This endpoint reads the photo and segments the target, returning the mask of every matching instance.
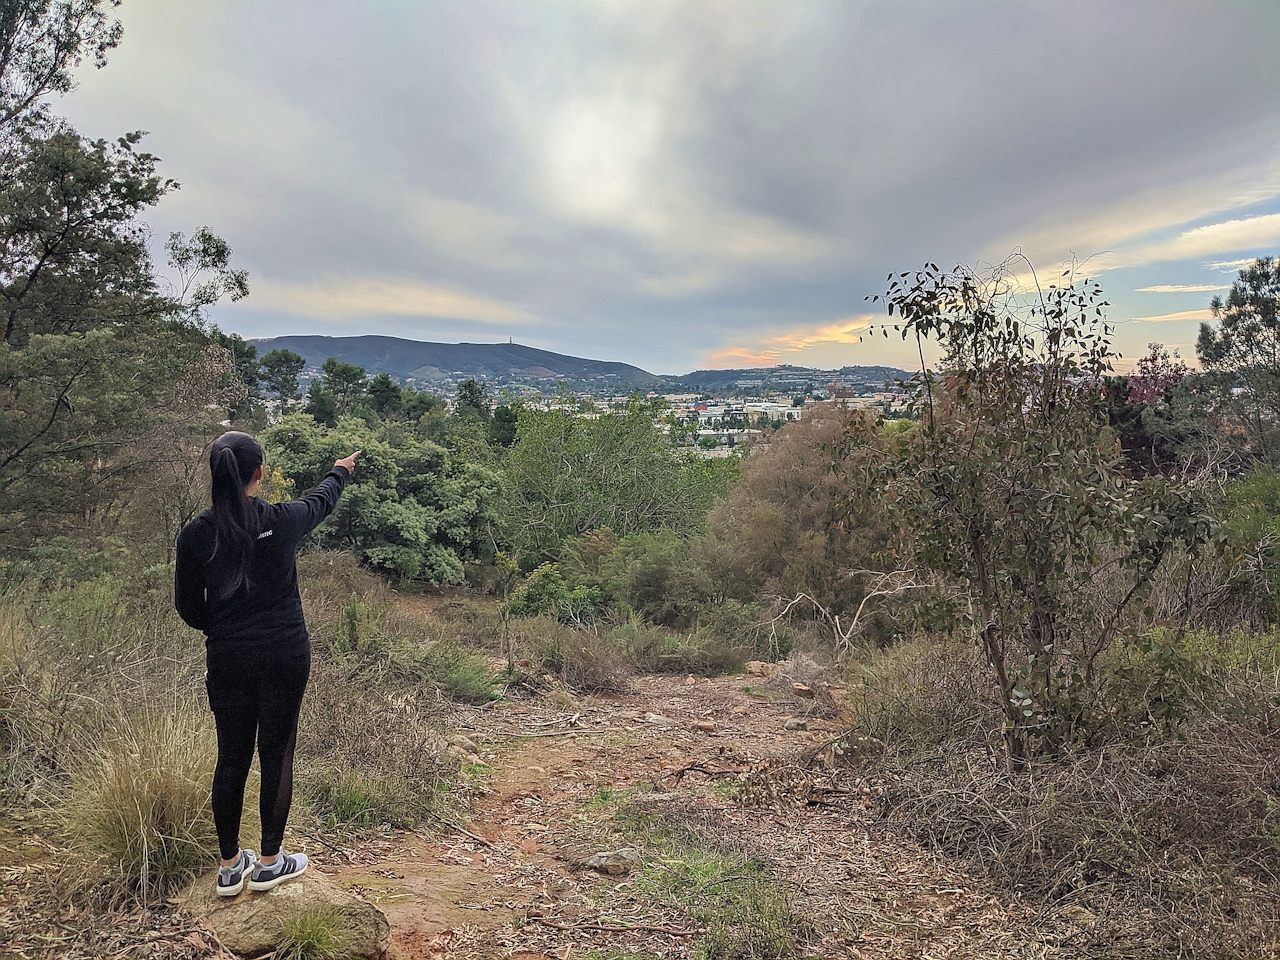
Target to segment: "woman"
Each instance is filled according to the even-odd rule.
[[[307,856],[280,851],[292,795],[292,768],[299,711],[310,668],[310,642],[299,594],[295,558],[299,541],[333,511],[360,451],[338,461],[315,489],[299,500],[274,505],[255,497],[263,472],[263,449],[251,435],[230,431],[217,439],[211,448],[212,506],[183,528],[178,538],[175,580],[175,606],[185,622],[206,634],[207,691],[217,730],[218,758],[212,786],[212,805],[221,858],[216,893],[232,897],[244,889],[264,891],[304,873]],[[239,847],[239,830],[246,783],[256,742],[260,761],[261,857]]]

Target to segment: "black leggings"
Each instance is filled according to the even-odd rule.
[[[279,853],[292,798],[293,761],[299,712],[310,669],[310,648],[284,656],[246,656],[238,652],[209,650],[206,685],[217,731],[218,755],[212,786],[212,809],[222,858],[226,861],[238,856],[240,824],[246,783],[253,757],[256,739],[261,771],[260,810],[262,832],[261,855],[269,857]]]

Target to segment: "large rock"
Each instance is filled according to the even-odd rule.
[[[304,875],[265,892],[257,893],[246,890],[235,897],[219,897],[215,891],[215,878],[212,873],[199,878],[183,892],[186,909],[209,925],[226,948],[243,957],[258,957],[280,948],[284,937],[283,924],[287,919],[315,911],[340,913],[347,938],[346,955],[363,960],[381,960],[389,946],[390,931],[387,919],[379,909],[342,889],[311,867]]]

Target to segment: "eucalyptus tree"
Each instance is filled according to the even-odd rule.
[[[1002,269],[982,278],[962,266],[946,273],[932,264],[892,278],[883,297],[902,337],[915,340],[923,359],[926,341],[941,346],[944,358],[938,369],[926,366],[917,380],[919,423],[900,433],[852,429],[846,442],[863,448],[855,492],[882,498],[900,522],[900,550],[922,579],[933,578],[951,601],[953,622],[970,630],[988,663],[1011,761],[1018,764],[1038,752],[1053,751],[1083,733],[1092,719],[1098,657],[1117,637],[1132,609],[1176,547],[1195,550],[1211,535],[1212,524],[1199,493],[1169,476],[1126,477],[1114,435],[1107,429],[1105,380],[1114,356],[1101,286],[1068,271],[1053,285],[1020,295]]]

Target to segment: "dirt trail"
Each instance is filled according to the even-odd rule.
[[[1082,955],[1068,945],[1087,932],[1062,918],[1035,917],[1027,907],[1002,903],[965,876],[903,839],[884,834],[857,791],[784,799],[776,806],[744,805],[727,795],[725,773],[752,770],[758,783],[776,782],[758,774],[771,766],[784,773],[800,752],[820,747],[838,726],[832,721],[806,717],[807,730],[785,730],[784,721],[812,706],[745,676],[688,682],[679,678],[643,677],[625,694],[591,699],[559,711],[542,700],[505,702],[455,718],[456,731],[472,739],[492,772],[485,791],[476,796],[465,831],[448,830],[370,849],[359,864],[321,869],[385,910],[393,929],[392,957],[401,960],[449,957],[539,957],[684,956],[693,938],[661,931],[693,928],[688,920],[656,900],[647,915],[637,915],[634,895],[625,922],[648,928],[624,933],[590,928],[621,926],[618,912],[609,910],[611,890],[620,898],[631,883],[583,869],[587,857],[622,843],[608,832],[608,800],[631,787],[645,787],[632,795],[651,810],[697,811],[723,840],[767,858],[813,930],[805,954],[820,957],[1062,957]]]

